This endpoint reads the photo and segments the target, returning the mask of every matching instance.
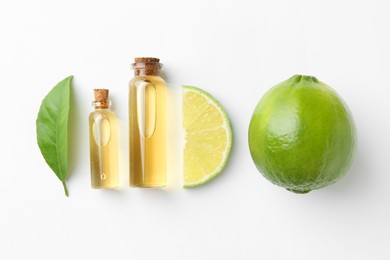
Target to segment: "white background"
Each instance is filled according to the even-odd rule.
[[[389,117],[390,49],[390,10],[388,1],[285,0],[265,1],[172,1],[36,1],[0,0],[0,63],[2,118],[1,122],[0,259],[390,259],[390,169],[389,165],[390,129]],[[118,191],[94,190],[90,188],[87,116],[91,110],[92,88],[110,88],[115,111],[119,119],[120,131],[120,170],[126,181],[128,169],[127,122],[127,85],[132,76],[130,64],[135,56],[157,56],[164,62],[166,79],[178,90],[181,84],[195,85],[209,91],[223,104],[230,118],[234,132],[234,145],[226,170],[210,183],[197,189],[185,190],[179,187],[166,190],[138,189],[124,187]],[[355,160],[348,174],[335,185],[303,195],[297,195],[271,184],[260,175],[251,160],[247,143],[247,130],[253,109],[265,90],[295,74],[310,74],[333,87],[347,102],[355,118],[359,143]],[[71,175],[68,181],[70,196],[65,198],[61,184],[45,163],[36,144],[35,122],[41,100],[56,83],[69,75],[74,75],[71,121]]]

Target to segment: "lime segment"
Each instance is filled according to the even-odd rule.
[[[183,120],[183,128],[185,132],[185,143],[183,156],[184,184],[186,188],[198,186],[208,182],[222,171],[227,161],[230,152],[232,141],[232,133],[230,123],[226,113],[220,103],[213,98],[210,94],[196,87],[183,86],[182,98],[183,106],[182,110]]]

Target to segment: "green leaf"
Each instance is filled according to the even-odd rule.
[[[68,176],[68,124],[70,101],[71,83],[73,76],[69,76],[57,84],[47,95],[42,102],[36,122],[37,139],[38,145],[45,160],[63,184],[65,195],[69,196],[66,184],[66,180]]]

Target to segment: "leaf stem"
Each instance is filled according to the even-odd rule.
[[[67,186],[65,181],[62,181],[63,186],[64,188],[65,194],[68,198],[69,196],[69,194]]]

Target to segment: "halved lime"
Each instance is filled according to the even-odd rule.
[[[183,104],[182,108],[183,122],[183,128],[185,132],[184,161],[183,159],[184,169],[184,187],[188,188],[201,185],[209,181],[222,171],[227,161],[230,151],[232,143],[232,133],[230,123],[226,113],[220,103],[216,100],[208,93],[196,87],[183,86],[182,99]]]

